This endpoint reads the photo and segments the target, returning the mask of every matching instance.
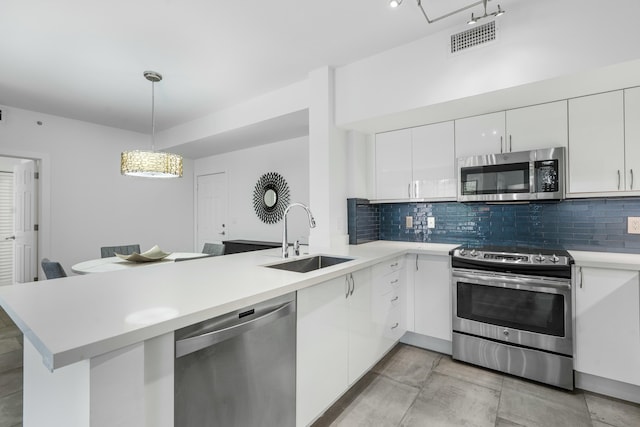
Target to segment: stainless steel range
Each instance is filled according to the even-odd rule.
[[[525,250],[521,248],[488,247],[480,248],[458,247],[451,252],[453,305],[453,358],[459,360],[568,389],[573,389],[572,276],[573,259],[567,251]]]

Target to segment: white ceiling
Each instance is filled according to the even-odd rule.
[[[247,0],[239,1],[199,0],[4,0],[0,9],[0,104],[147,133],[150,129],[151,84],[141,75],[146,69],[162,73],[165,79],[156,85],[156,128],[162,130],[196,119],[306,78],[309,72],[324,65],[339,66],[409,42],[466,21],[471,12],[482,13],[482,5],[429,26],[424,19],[415,0],[405,0],[401,8],[390,10],[387,0]],[[422,0],[430,19],[475,2],[471,0]],[[506,9],[517,0],[504,0],[499,3]],[[497,8],[495,0],[488,7]]]

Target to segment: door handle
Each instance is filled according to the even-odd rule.
[[[227,232],[223,231],[218,234],[222,235],[226,235],[226,233]]]

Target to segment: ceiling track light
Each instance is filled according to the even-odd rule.
[[[471,25],[476,23],[478,19],[482,19],[491,16],[500,16],[505,13],[498,4],[498,9],[495,13],[487,14],[486,9],[486,5],[488,0],[484,0],[478,1],[469,5],[453,11],[444,15],[434,18],[429,18],[422,4],[422,0],[415,0],[422,13],[428,24],[430,24],[464,11],[476,6],[483,4],[485,12],[483,16],[476,18],[472,12],[472,19],[467,23]],[[392,8],[398,8],[402,4],[403,0],[389,0],[389,6]]]
[[[471,18],[467,23],[468,25],[472,25],[476,24],[478,20],[487,18],[492,17],[497,17],[503,15],[506,11],[502,10],[500,5],[497,6],[497,11],[491,13],[487,13],[487,1],[489,0],[483,0],[484,11],[484,15],[482,16],[476,17],[475,18],[473,13],[472,12]]]

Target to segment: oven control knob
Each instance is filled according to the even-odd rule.
[[[536,262],[542,263],[545,259],[545,257],[540,254],[534,258]]]
[[[503,332],[503,335],[506,337],[510,336],[509,335],[509,330],[505,329]]]
[[[459,252],[460,257],[461,256],[465,256],[466,254],[466,250],[465,248],[461,248]]]
[[[472,257],[476,257],[478,254],[476,250],[474,249],[472,249],[469,255]]]
[[[550,258],[551,262],[555,264],[559,262],[560,259],[555,254]]]

